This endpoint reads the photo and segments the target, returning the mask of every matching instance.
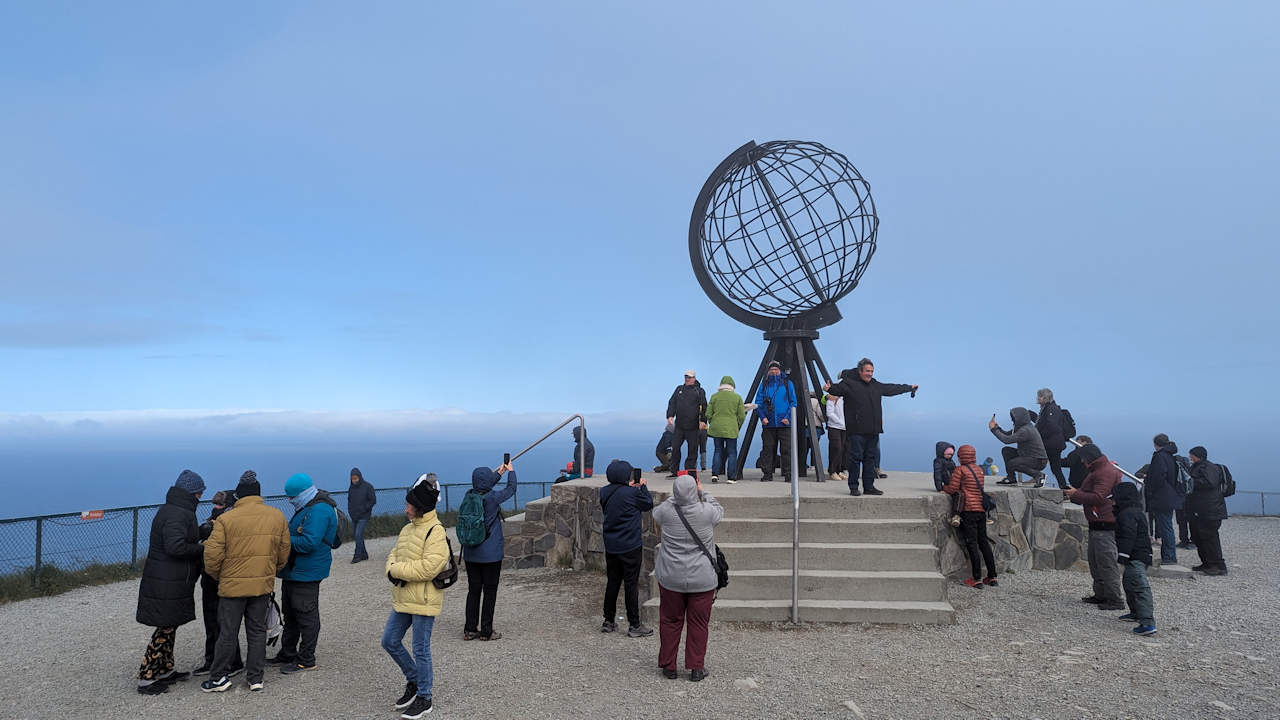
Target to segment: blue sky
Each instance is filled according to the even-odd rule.
[[[231,409],[363,413],[454,408],[470,412],[660,414],[683,369],[693,367],[712,384],[726,372],[746,386],[764,348],[759,332],[728,320],[700,291],[687,260],[688,215],[701,184],[724,155],[747,140],[814,139],[846,154],[870,181],[880,215],[879,248],[860,287],[840,304],[845,321],[822,332],[819,348],[832,369],[872,356],[882,380],[920,383],[921,395],[895,412],[980,423],[1049,385],[1077,417],[1128,418],[1144,438],[1168,425],[1225,432],[1276,419],[1275,237],[1280,6],[1273,3],[895,4],[724,3],[405,3],[131,4],[11,3],[0,8],[0,133],[7,139],[0,169],[0,242],[7,272],[0,286],[0,424],[28,429],[94,412],[178,409],[199,417]]]

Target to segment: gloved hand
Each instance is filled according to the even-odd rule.
[[[390,571],[388,571],[387,576],[388,580],[394,585],[402,587],[408,584],[407,581],[396,578],[391,575]]]

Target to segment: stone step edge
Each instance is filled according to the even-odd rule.
[[[920,525],[927,526],[932,524],[932,520],[925,518],[892,518],[888,519],[872,518],[851,519],[835,518],[831,519],[813,518],[802,518],[798,521],[802,524],[868,525]],[[792,524],[794,520],[783,518],[764,518],[736,517],[734,518],[723,518],[720,524],[731,523],[747,523]]]
[[[802,568],[799,572],[799,577],[826,578],[878,579],[888,580],[901,579],[943,580],[947,579],[938,571],[912,571],[838,570],[806,569]],[[731,578],[746,577],[744,578],[790,577],[792,571],[788,569],[752,569],[730,570]],[[654,574],[651,570],[650,577]]]
[[[927,543],[828,543],[800,542],[798,546],[802,549],[819,549],[842,550],[938,550],[935,545]],[[716,543],[724,550],[776,549],[793,547],[793,542],[778,542],[740,543]]]
[[[923,610],[954,612],[954,607],[947,601],[879,601],[823,600],[801,599],[797,605],[802,608],[821,608],[854,610],[859,609]],[[791,607],[791,599],[763,600],[747,600],[717,599],[714,606],[726,608],[768,608]],[[660,607],[660,598],[651,598],[642,604],[643,607]]]

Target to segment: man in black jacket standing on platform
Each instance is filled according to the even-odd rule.
[[[360,562],[369,558],[364,541],[364,531],[371,517],[373,509],[376,503],[376,489],[364,479],[361,472],[357,467],[352,467],[350,474],[350,489],[348,495],[348,514],[354,526],[354,541],[355,547],[352,560],[352,564]]]
[[[687,444],[688,453],[685,462],[685,469],[692,470],[697,467],[700,442],[700,432],[706,429],[705,415],[707,402],[704,390],[696,381],[696,373],[692,370],[687,370],[684,375],[684,383],[675,389],[669,401],[666,414],[668,423],[672,425],[672,446],[669,470],[671,477],[675,477],[679,468],[682,444]]]
[[[874,365],[870,359],[862,358],[855,369],[842,371],[839,383],[823,385],[829,395],[844,397],[847,467],[850,495],[883,495],[874,485],[879,457],[879,435],[883,433],[882,398],[916,391],[919,385],[885,384],[873,379]],[[859,473],[862,479],[862,492],[858,488]]]

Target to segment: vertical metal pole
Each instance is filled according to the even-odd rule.
[[[579,414],[580,434],[579,452],[578,465],[578,473],[580,478],[586,478],[585,453],[585,446],[587,441],[587,437],[585,425],[585,419]]]
[[[43,523],[43,518],[36,518],[36,539],[35,548],[34,575],[33,582],[38,585],[42,562]]]
[[[132,546],[131,561],[130,565],[131,569],[136,569],[137,561],[139,514],[139,508],[134,507],[132,511]]]
[[[793,406],[790,413],[791,471],[791,489],[793,509],[793,541],[792,564],[792,593],[791,620],[794,625],[799,623],[798,603],[799,537],[799,494],[798,455],[796,451],[797,434],[796,425],[797,417],[796,410]]]
[[[1260,493],[1261,507],[1261,515],[1265,517],[1266,516],[1265,505],[1265,500],[1266,492]]]
[[[448,512],[450,508],[449,499],[449,485],[446,484],[442,486],[444,490],[445,512]]]

